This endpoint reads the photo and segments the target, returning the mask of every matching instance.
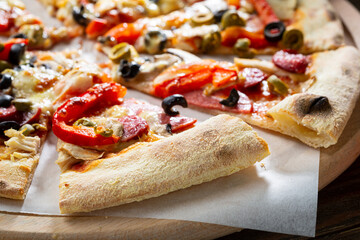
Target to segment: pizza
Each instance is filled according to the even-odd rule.
[[[0,0],[0,35],[10,38],[0,44],[0,197],[24,199],[37,165],[47,133],[52,129],[57,137],[58,164],[61,170],[59,206],[62,213],[86,212],[159,196],[234,173],[252,165],[269,155],[268,145],[247,123],[294,137],[314,148],[335,145],[353,110],[360,91],[360,54],[354,47],[344,46],[344,34],[339,20],[328,2],[324,0],[176,0],[39,0],[66,26],[59,28],[47,28],[40,19],[28,12],[21,1]],[[85,61],[78,51],[30,51],[48,48],[60,42],[85,34],[90,39],[97,38],[98,46],[109,58],[109,62],[98,64]],[[175,109],[176,105],[218,115],[196,125],[196,119],[183,116]],[[139,99],[125,97],[126,86],[162,99],[162,106],[156,106]],[[191,53],[232,54],[238,57],[231,62],[200,58]],[[258,54],[272,54],[272,60],[249,59]]]
[[[265,141],[261,138],[246,124],[238,118],[225,115],[214,117],[194,127],[195,119],[182,116],[171,107],[177,105],[186,106],[186,100],[181,96],[172,96],[164,100],[162,104],[163,108],[135,99],[123,99],[126,89],[117,83],[105,83],[96,85],[82,95],[70,99],[57,109],[53,118],[53,130],[59,140],[57,148],[59,155],[57,162],[61,169],[60,184],[60,209],[62,213],[86,212],[154,197],[231,174],[248,167],[261,160],[269,154],[268,147]]]
[[[79,54],[73,51],[57,52],[25,52],[28,39],[11,39],[6,44],[0,55],[2,69],[0,84],[1,93],[0,98],[0,124],[1,138],[0,149],[0,196],[15,199],[24,199],[40,157],[42,147],[47,135],[51,128],[51,119],[56,107],[69,98],[85,91],[95,83],[108,80],[105,75],[96,64],[90,64],[78,60]]]
[[[117,43],[124,42],[134,45],[138,52],[153,54],[160,53],[167,48],[176,48],[195,53],[222,54],[235,54],[241,57],[250,58],[257,54],[271,54],[280,49],[293,49],[303,53],[309,53],[337,48],[344,44],[344,36],[341,23],[327,0],[317,0],[313,1],[305,0],[294,1],[270,0],[233,1],[219,0],[206,0],[194,4],[186,8],[153,18],[144,18],[131,23],[121,23],[109,30],[99,40],[103,47],[116,45]]]
[[[0,36],[3,36],[15,38],[21,38],[28,39],[28,45],[29,49],[46,49],[50,48],[56,44],[63,41],[67,41],[71,39],[76,36],[71,29],[63,27],[46,27],[42,21],[36,16],[26,11],[24,3],[19,0],[2,0],[0,3],[0,16],[1,20],[0,25]]]
[[[240,117],[249,123],[265,128],[271,129],[297,138],[313,147],[328,147],[336,143],[352,112],[360,91],[360,56],[357,49],[347,46],[335,50],[305,55],[298,53],[294,50],[280,50],[273,55],[272,61],[235,58],[235,64],[227,62],[220,62],[200,59],[187,53],[183,56],[182,52],[178,50],[170,50],[166,53],[145,59],[130,55],[128,59],[115,60],[111,51],[109,56],[113,61],[113,78],[124,85],[161,98],[165,98],[174,94],[182,94],[190,105],[195,108],[212,114],[227,113]]]
[[[194,3],[202,0],[161,0],[157,1],[147,0],[100,0],[96,1],[88,0],[40,0],[48,9],[51,14],[56,16],[60,21],[64,22],[65,26],[73,27],[80,34],[85,31],[86,35],[90,38],[94,38],[100,36],[106,32],[106,31],[120,23],[126,23],[133,22],[141,18],[148,17],[153,17],[169,13],[176,10],[181,9]]]

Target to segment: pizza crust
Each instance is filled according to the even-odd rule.
[[[284,99],[268,110],[266,115],[258,115],[226,112],[228,114],[239,117],[248,123],[264,128],[276,131],[297,138],[308,145],[316,148],[321,147],[328,147],[336,143],[353,111],[360,92],[360,54],[357,49],[351,46],[346,46],[335,50],[322,52],[311,55],[312,63],[308,73],[309,77],[315,80],[304,92],[292,95]],[[260,60],[237,59],[235,64],[239,65],[244,64],[243,67],[261,66],[265,73],[270,64],[262,64],[265,62]],[[192,109],[215,115],[223,113],[226,111],[201,108],[191,104]],[[322,108],[312,106],[324,96],[328,99],[329,104],[324,100],[320,100],[324,103]],[[269,69],[278,74],[277,69]]]
[[[36,154],[34,157],[26,159],[21,160],[16,162],[5,160],[0,160],[0,197],[22,200],[26,198],[25,197],[33,177],[34,171],[35,170],[39,160],[40,154]]]
[[[118,154],[110,158],[93,161],[83,172],[68,170],[60,176],[60,209],[62,213],[86,212],[155,197],[231,174],[250,166],[269,155],[268,147],[265,141],[244,122],[238,118],[231,117],[227,115],[218,115],[191,129],[176,135],[154,142],[145,142],[137,144],[129,150]]]
[[[335,49],[344,45],[344,33],[341,22],[328,0],[298,0],[298,7],[295,12],[295,22],[288,28],[296,28],[302,30],[304,34],[304,45],[299,51],[302,53],[307,54],[315,52]]]
[[[328,147],[336,143],[342,132],[353,110],[360,91],[360,54],[356,48],[348,46],[334,51],[319,53],[312,55],[312,64],[310,70],[310,74],[316,78],[315,82],[305,93],[295,94],[286,98],[274,107],[267,112],[275,119],[275,127],[281,132],[298,138],[309,145],[315,147]],[[329,104],[325,100],[321,106],[313,108],[314,103],[322,97],[327,97]]]

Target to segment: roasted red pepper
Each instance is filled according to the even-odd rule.
[[[10,50],[13,45],[16,44],[18,44],[25,43],[23,44],[28,45],[28,39],[16,38],[14,38],[7,41],[8,42],[3,43],[4,47],[2,51],[0,51],[0,60],[8,61],[9,57]]]
[[[104,19],[96,18],[90,22],[86,28],[86,33],[89,38],[94,38],[105,33],[108,27],[108,22]]]
[[[72,123],[83,116],[88,112],[95,111],[104,107],[108,107],[120,103],[119,98],[123,97],[126,93],[126,88],[116,83],[101,83],[103,84],[98,84],[91,88],[86,92],[78,97],[72,98],[59,107],[55,113],[53,119],[53,133],[62,140],[66,142],[82,146],[94,146],[107,145],[117,143],[120,139],[120,137],[113,135],[109,137],[105,137],[99,134],[96,134],[94,128],[82,126],[73,126]]]
[[[140,36],[141,36],[144,25],[139,22],[135,22],[137,23],[122,23],[114,27],[107,32],[104,36],[109,36],[114,38],[118,43],[125,42],[126,42],[133,45]]]
[[[222,40],[222,45],[230,47],[233,47],[237,40],[241,38],[248,38],[250,41],[250,47],[257,49],[260,49],[268,47],[274,45],[274,44],[267,41],[264,36],[263,32],[251,32],[242,27],[234,26],[226,28],[224,31],[221,32]]]
[[[183,93],[195,90],[202,88],[205,84],[212,83],[216,87],[222,86],[232,81],[236,81],[237,77],[237,71],[233,65],[222,62],[217,62],[209,60],[204,60],[204,61],[187,64],[180,64],[166,70],[154,80],[154,93],[156,96],[164,98],[173,94],[179,93]]]

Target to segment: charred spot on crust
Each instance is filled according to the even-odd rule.
[[[319,96],[319,97],[312,99],[311,103],[308,110],[307,114],[318,112],[322,112],[326,111],[331,108],[328,98],[324,96]]]
[[[346,68],[344,69],[343,70],[343,74],[347,76],[351,76],[352,74],[352,73],[351,69]]]
[[[331,106],[329,100],[326,96],[322,96],[310,94],[305,94],[298,98],[295,104],[295,109],[298,115],[302,117],[306,115],[313,114],[325,114],[329,112],[330,109],[331,111]]]
[[[334,36],[333,40],[335,45],[339,46],[343,44],[344,38],[342,35],[338,34]]]
[[[333,10],[327,9],[326,11],[326,15],[327,15],[329,20],[332,21],[333,21],[337,20],[337,16],[335,12]]]
[[[0,189],[5,189],[7,187],[7,183],[3,181],[0,181]]]

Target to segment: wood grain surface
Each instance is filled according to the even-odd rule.
[[[220,237],[219,240],[247,239],[306,239],[301,237],[250,230],[244,230],[239,233],[241,229],[217,225],[184,221],[130,218],[110,217],[70,217],[48,216],[37,216],[33,215],[0,213],[0,239],[121,239],[214,239]],[[360,153],[360,101],[358,101],[356,108],[337,145],[326,149],[321,149],[319,189],[325,187],[319,194],[319,201],[317,227],[317,239],[360,239],[360,159],[341,176],[328,186],[328,184],[336,178],[346,169],[350,166]],[[333,0],[335,4],[349,4],[343,0]],[[360,34],[352,37],[360,39]],[[358,26],[359,22],[353,21]]]

